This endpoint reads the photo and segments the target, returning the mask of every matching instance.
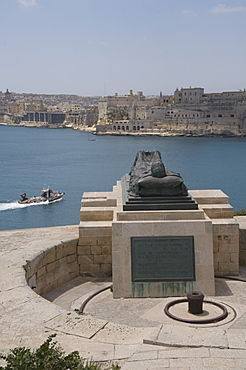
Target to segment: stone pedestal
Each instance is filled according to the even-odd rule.
[[[111,192],[84,193],[80,215],[78,254],[79,274],[100,277],[113,275],[113,290],[115,298],[124,297],[152,297],[185,296],[187,292],[196,290],[200,291],[205,295],[214,295],[214,276],[239,275],[239,224],[233,217],[233,208],[229,203],[229,197],[220,190],[194,190],[188,192],[198,205],[198,209],[178,210],[123,210],[122,188],[120,180]],[[144,268],[140,263],[134,266],[141,271],[140,276],[141,281],[133,273],[134,264],[132,253],[135,238],[143,238],[144,263],[149,260],[151,264],[156,263],[159,272],[165,263],[169,264],[166,269],[171,271],[171,276],[167,276],[166,271],[163,275],[163,281],[152,265],[146,269],[148,275],[144,276]],[[184,244],[174,241],[178,238],[186,243],[187,238],[193,238],[194,274],[189,279],[190,260],[186,260],[183,248]],[[181,263],[177,263],[177,276],[172,282],[174,259],[171,257],[172,245],[178,259],[184,262],[184,270]],[[166,245],[165,237],[171,240],[170,246],[161,253],[162,264],[156,259],[162,244]],[[157,246],[157,252],[148,254],[149,241]],[[148,279],[152,267],[154,279]],[[138,243],[138,254],[142,251]],[[168,262],[164,258],[164,251]],[[185,272],[183,277],[181,271]]]
[[[208,295],[214,295],[214,276],[212,222],[209,218],[205,216],[204,212],[199,210],[195,211],[162,211],[134,212],[134,221],[132,212],[119,212],[117,215],[117,221],[112,222],[112,250],[113,272],[113,290],[114,298],[146,297],[184,296],[188,292],[192,290],[198,290],[203,292]],[[148,254],[145,262],[146,278],[143,271],[143,281],[133,281],[134,269],[132,254],[134,238],[141,237],[143,249],[143,253],[145,253],[145,246],[150,238],[156,238],[152,250],[149,254],[149,262],[150,266],[147,266],[148,260]],[[157,243],[161,244],[161,237],[169,238],[171,244],[166,251],[162,248],[163,252],[160,256],[165,264],[165,258],[169,259],[172,265],[169,278],[168,274],[163,274],[163,279],[159,276],[157,281],[150,281],[149,276],[149,270],[153,269],[153,277],[155,274],[155,266],[152,265],[152,258],[156,259],[156,253],[160,254],[161,246],[156,248]],[[183,255],[182,246],[188,236],[194,240],[194,276],[189,278],[182,279],[180,259],[184,259],[184,268],[186,268],[187,260]],[[173,263],[175,259],[170,259],[170,251],[173,243],[177,261],[176,266]],[[176,278],[174,278],[174,271],[176,267]],[[177,243],[175,240],[176,237],[180,238]]]

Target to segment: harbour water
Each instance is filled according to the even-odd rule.
[[[191,189],[222,189],[230,198],[230,202],[237,211],[246,207],[245,183],[246,179],[246,167],[242,164],[246,154],[246,138],[202,137],[172,137],[118,136],[94,136],[90,133],[83,132],[70,129],[46,129],[6,126],[0,126],[0,230],[18,229],[78,224],[81,198],[84,191],[110,191],[115,183],[131,168],[138,150],[157,150],[161,152],[163,161],[167,168],[181,174],[187,187]],[[47,205],[19,205],[17,201],[22,193],[26,192],[28,196],[39,195],[43,185],[49,185],[55,191],[60,190],[66,193],[63,200]]]

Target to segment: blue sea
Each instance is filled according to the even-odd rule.
[[[166,168],[181,174],[187,187],[191,189],[222,189],[230,198],[230,202],[237,211],[246,207],[246,197],[245,193],[246,171],[243,161],[246,156],[246,138],[166,137],[114,136],[96,136],[89,133],[68,129],[48,129],[7,126],[0,126],[0,230],[18,229],[79,224],[79,213],[81,200],[83,192],[104,191],[111,191],[117,180],[130,170],[138,150],[160,150]],[[22,193],[26,192],[27,196],[40,195],[40,191],[44,185],[50,186],[54,191],[60,190],[66,193],[61,201],[46,205],[19,205],[17,201]]]

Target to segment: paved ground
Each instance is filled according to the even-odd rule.
[[[205,300],[221,303],[228,309],[228,317],[221,322],[206,324],[189,324],[173,320],[164,313],[164,306],[174,298],[160,299],[112,299],[112,292],[108,289],[97,295],[93,295],[104,287],[111,287],[111,282],[96,279],[93,281],[80,277],[48,295],[46,298],[69,311],[79,310],[88,297],[93,296],[84,309],[83,318],[93,318],[104,320],[108,324],[94,335],[93,340],[106,343],[113,343],[125,347],[128,358],[124,360],[123,370],[130,369],[162,369],[166,368],[189,369],[212,368],[221,369],[236,368],[241,369],[246,368],[246,337],[246,295],[245,274],[243,270],[240,277],[242,281],[227,279],[216,279],[216,297],[206,297]],[[200,315],[192,315],[188,313],[188,306],[186,302],[173,307],[170,312],[176,316],[181,318],[197,320],[203,318],[211,318],[221,315],[222,309],[205,302],[203,306],[204,313]]]
[[[0,232],[0,277],[0,352],[7,352],[11,347],[20,346],[38,347],[50,334],[56,332],[58,341],[66,351],[79,350],[82,356],[89,357],[98,360],[118,362],[124,370],[196,369],[246,369],[246,297],[245,270],[241,271],[241,281],[228,279],[216,279],[216,296],[204,299],[222,303],[227,307],[229,314],[225,320],[211,324],[187,324],[169,318],[164,312],[164,306],[174,298],[142,299],[113,299],[110,288],[92,298],[85,307],[83,315],[78,315],[77,311],[88,297],[102,288],[110,286],[112,282],[103,280],[78,278],[47,295],[45,299],[39,296],[26,285],[23,266],[26,260],[55,243],[77,237],[77,227],[69,227],[8,231]],[[186,303],[172,307],[172,311],[174,315],[193,319],[197,317],[188,313]],[[203,317],[207,318],[221,313],[219,309],[205,302]]]

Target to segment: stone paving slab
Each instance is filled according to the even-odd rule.
[[[167,346],[173,345],[177,346],[202,347],[211,347],[228,348],[228,342],[227,337],[224,330],[218,329],[215,330],[211,328],[203,328],[181,327],[183,328],[173,325],[164,325],[159,332],[158,336],[154,337],[144,337],[144,343],[160,345]]]
[[[157,349],[150,351],[139,352],[132,355],[125,363],[122,368],[122,370],[139,369],[158,369],[158,365],[160,368],[183,369],[231,369],[245,369],[245,351],[217,349],[199,348],[178,348],[174,349],[160,351]]]
[[[127,343],[129,344],[118,344],[114,345],[115,351],[115,358],[118,359],[126,359],[130,358],[133,354],[138,353],[152,352],[154,347],[152,346],[154,345],[142,344],[131,344]],[[164,347],[157,347],[159,351],[160,350],[164,350]]]
[[[234,330],[238,329],[241,330],[246,330],[246,313],[244,313],[233,323],[232,324],[230,328],[231,330],[235,329]]]
[[[146,359],[138,361],[129,361],[122,366],[121,370],[151,370],[162,370],[170,368],[170,364],[169,360],[165,359],[156,359],[150,358],[152,359]],[[189,369],[188,367],[187,370]]]
[[[163,307],[163,299],[140,299],[142,298],[134,299],[130,298],[125,300],[123,299],[113,299],[112,293],[108,290],[89,301],[84,310],[85,314],[89,314],[95,317],[99,317],[119,324],[137,327],[159,327],[163,322],[163,312],[154,313],[150,320],[149,318],[145,319],[144,314],[145,312],[155,308],[160,301],[160,307]],[[82,301],[79,297],[79,299],[74,301],[71,308],[79,307],[78,301],[81,305]],[[156,320],[158,315],[161,317],[160,320]],[[57,304],[59,304],[59,300],[57,300]]]
[[[90,296],[95,294],[94,301],[95,302],[100,302],[100,301],[102,297],[111,297],[112,293],[110,290],[111,285],[112,287],[112,283],[111,281],[107,282],[107,281],[103,282],[99,281],[93,281],[84,284],[82,284],[86,286],[86,292],[83,288],[83,291],[78,291],[74,292],[74,298],[70,303],[70,307],[72,310],[76,310],[80,308],[81,306]],[[108,289],[103,292],[99,294],[96,294],[102,289]],[[77,294],[79,293],[80,294],[79,298],[78,298]]]
[[[93,358],[93,360],[98,361],[110,361],[115,360],[115,348],[114,344],[106,343],[102,343],[88,339],[75,335],[67,335],[66,333],[62,333],[58,332],[56,339],[63,348],[69,353],[75,350],[79,351],[80,355],[85,358],[89,359]],[[125,356],[125,359],[129,357]]]
[[[246,339],[245,335],[246,333],[245,331],[235,330],[237,331],[232,330],[228,330],[226,333],[228,344],[228,348],[238,349],[242,349],[245,350],[246,348]]]
[[[0,296],[1,304],[4,309],[6,312],[14,310],[15,308],[19,308],[21,305],[26,304],[31,299],[35,299],[37,298],[37,294],[29,288],[26,283],[26,285],[24,286],[15,287],[9,290],[1,290],[1,287],[0,290]]]
[[[94,317],[88,317],[82,316],[72,312],[65,312],[48,321],[45,322],[45,325],[48,329],[83,337],[89,339],[95,336],[97,332],[101,330],[107,325],[107,321],[93,318]]]
[[[160,328],[140,328],[123,325],[116,324],[109,322],[104,328],[95,335],[94,339],[100,342],[111,343],[123,344],[127,343],[129,344],[138,343],[142,343],[145,336],[152,336],[156,337]]]

